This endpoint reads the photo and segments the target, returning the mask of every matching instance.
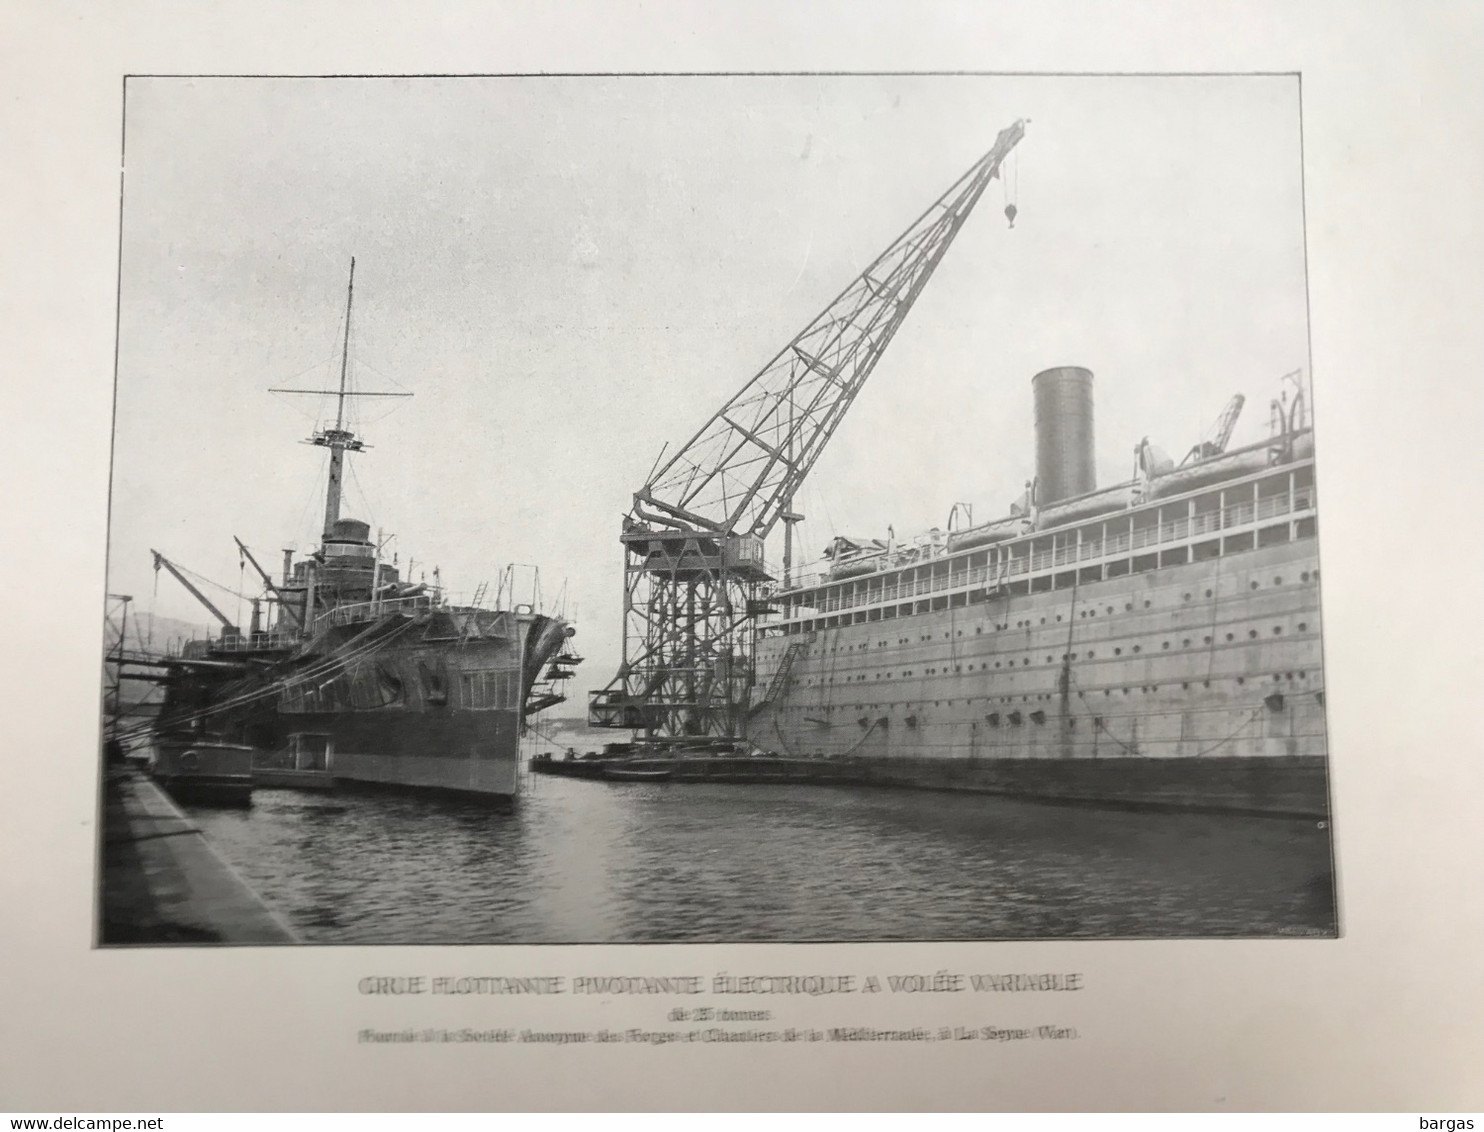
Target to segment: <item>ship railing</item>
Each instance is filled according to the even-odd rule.
[[[1184,541],[1224,529],[1260,522],[1313,507],[1313,488],[1305,487],[1292,492],[1234,504],[1221,511],[1202,512],[1119,534],[1108,533],[1104,538],[1016,557],[996,567],[984,566],[955,571],[942,577],[906,581],[870,588],[864,592],[828,597],[802,617],[894,602],[918,596],[949,591],[1053,569],[1078,562],[1120,557],[1140,548]]]
[[[315,617],[314,629],[316,633],[332,626],[355,624],[377,617],[392,614],[414,615],[431,610],[436,602],[432,595],[423,594],[409,597],[362,602],[339,606]]]
[[[1219,511],[1212,511],[1195,514],[1191,519],[1190,534],[1197,535],[1214,532],[1221,529],[1221,516]]]
[[[289,648],[297,644],[297,636],[286,632],[271,631],[224,638],[212,643],[212,652],[247,652]]]
[[[244,653],[293,647],[299,638],[287,632],[265,631],[257,633],[224,636],[213,638],[194,638],[182,641],[177,649],[173,641],[167,650],[168,655],[177,655],[185,659],[204,659],[216,654],[229,653]]]

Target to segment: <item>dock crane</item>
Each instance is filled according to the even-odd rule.
[[[589,694],[589,725],[643,731],[647,738],[739,738],[752,679],[753,618],[768,611],[764,540],[780,521],[784,524],[784,577],[792,567],[793,498],[973,208],[1024,133],[1024,119],[999,132],[994,144],[727,402],[636,491],[620,537],[624,548],[623,661],[608,686]],[[1005,210],[1013,224],[1014,205]]]
[[[156,570],[164,568],[219,622],[227,633],[236,635],[239,631],[237,625],[212,603],[198,587],[192,583],[178,567],[158,551],[151,549]]]
[[[304,618],[302,613],[286,596],[270,575],[260,564],[240,538],[233,536],[240,554],[247,563],[251,565],[261,579],[266,589],[279,603],[279,607],[290,617],[297,628],[302,629],[304,625]]]

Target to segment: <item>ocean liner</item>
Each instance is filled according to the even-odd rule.
[[[156,551],[154,564],[175,576],[222,624],[218,638],[188,642],[179,653],[147,661],[166,691],[152,734],[156,766],[173,767],[182,752],[241,744],[256,750],[258,772],[282,780],[357,782],[512,798],[518,790],[518,742],[530,716],[563,700],[561,690],[578,659],[567,648],[573,630],[563,619],[510,599],[509,608],[485,608],[482,588],[469,605],[449,603],[441,587],[402,577],[396,561],[386,561],[366,522],[340,515],[344,457],[364,446],[347,425],[347,399],[361,394],[347,388],[350,321],[355,282],[352,261],[339,389],[324,391],[337,397],[335,424],[316,431],[308,443],[330,450],[322,543],[296,562],[292,551],[284,551],[282,575],[275,580],[239,540],[240,554],[261,576],[265,596],[252,602],[252,621],[246,632],[221,613],[181,569]]]
[[[776,612],[761,626],[746,733],[751,745],[786,759],[828,759],[849,780],[990,792],[1068,801],[1325,816],[1329,810],[1312,428],[1301,382],[1272,403],[1269,437],[1229,451],[1226,446],[1243,400],[1235,397],[1208,439],[1177,464],[1146,440],[1137,445],[1133,478],[1099,490],[1094,481],[1093,375],[1080,367],[1060,367],[1034,376],[1036,474],[1025,495],[1002,519],[931,533],[904,546],[892,540],[835,539],[822,570],[775,590],[769,602]]]

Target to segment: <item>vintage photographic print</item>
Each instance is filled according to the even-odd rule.
[[[1309,362],[1300,92],[1295,75],[768,74],[397,77],[129,77],[125,91],[116,398],[103,659],[97,945],[650,943],[1334,937],[1339,931],[1329,804],[1314,404]]]

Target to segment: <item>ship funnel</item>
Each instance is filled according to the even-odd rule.
[[[1093,374],[1083,367],[1067,366],[1043,370],[1032,379],[1036,441],[1037,503],[1042,507],[1095,491],[1093,384]]]

